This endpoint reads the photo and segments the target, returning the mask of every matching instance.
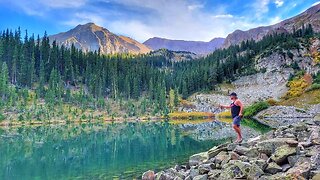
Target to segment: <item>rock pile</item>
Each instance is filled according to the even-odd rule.
[[[289,179],[311,179],[316,180],[320,179],[320,121],[316,121],[303,122],[286,126],[279,127],[277,130],[271,131],[261,136],[251,139],[241,144],[229,143],[224,144],[214,147],[208,151],[193,155],[189,158],[189,162],[185,165],[177,165],[173,168],[158,172],[149,171],[143,174],[142,179],[147,180],[157,179],[158,180],[178,180],[183,179],[187,180],[236,179],[260,179],[264,180]]]

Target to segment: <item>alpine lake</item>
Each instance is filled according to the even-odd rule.
[[[174,120],[152,121],[141,121],[114,123],[91,123],[75,124],[53,125],[30,126],[10,127],[0,127],[0,179],[6,180],[53,179],[141,179],[142,173],[150,169],[157,171],[179,164],[187,162],[190,155],[208,150],[212,147],[235,139],[235,134],[232,129],[231,124],[231,119],[203,119],[199,120]],[[245,138],[250,138],[269,131],[269,127],[263,125],[252,119],[244,119],[242,122],[242,130]]]

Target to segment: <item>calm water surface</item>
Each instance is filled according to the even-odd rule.
[[[227,135],[219,136],[222,132],[231,129],[223,122],[218,122],[211,120],[201,120],[199,121],[185,121],[141,122],[134,122],[107,124],[88,124],[56,125],[33,127],[21,127],[4,129],[0,129],[0,179],[10,180],[19,179],[112,179],[133,179],[141,177],[141,173],[149,169],[158,170],[170,167],[178,163],[187,162],[189,155],[210,149],[212,146],[223,143],[228,140]],[[253,132],[262,133],[268,130],[260,124],[256,124],[249,121],[248,125]]]

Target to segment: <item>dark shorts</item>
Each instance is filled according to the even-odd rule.
[[[237,116],[233,118],[233,125],[235,125],[240,126],[241,118],[240,116]]]

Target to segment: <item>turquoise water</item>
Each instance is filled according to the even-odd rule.
[[[56,125],[33,127],[24,127],[4,129],[0,129],[0,179],[91,179],[133,179],[141,177],[141,173],[149,169],[157,170],[167,168],[176,164],[186,162],[189,156],[195,153],[207,150],[213,146],[225,142],[225,138],[210,137],[210,135],[202,138],[201,126],[212,127],[223,126],[223,123],[209,121],[196,123],[189,125],[165,122],[133,122],[108,124]]]

